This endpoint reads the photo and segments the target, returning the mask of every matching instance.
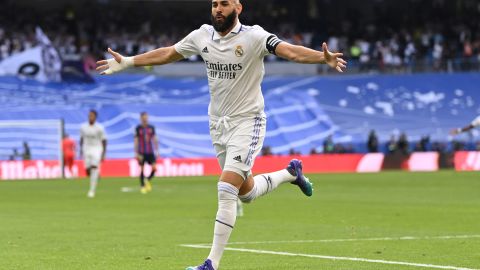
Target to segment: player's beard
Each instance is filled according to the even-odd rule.
[[[217,16],[211,15],[211,21],[213,26],[216,31],[222,33],[230,29],[234,24],[236,20],[237,16],[236,10],[233,10],[232,13],[225,17],[226,18],[222,21],[224,22],[218,22],[215,17]]]

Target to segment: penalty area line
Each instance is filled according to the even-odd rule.
[[[230,248],[226,247],[225,250],[233,251],[250,253],[263,254],[275,255],[296,257],[315,258],[320,259],[342,261],[350,261],[363,262],[383,264],[394,265],[398,265],[418,267],[437,269],[462,270],[480,270],[480,269],[467,268],[454,266],[448,266],[428,264],[415,263],[394,261],[380,260],[362,258],[348,257],[331,256],[310,254],[294,253],[286,252],[282,252],[263,250],[252,249],[238,248]],[[208,245],[201,245],[185,244],[180,246],[191,248],[202,249],[209,249],[212,247]]]

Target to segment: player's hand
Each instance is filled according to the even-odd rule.
[[[106,60],[101,60],[96,62],[97,66],[99,66],[95,69],[100,72],[101,75],[109,75],[118,72],[134,65],[133,57],[125,57],[109,48],[108,47],[108,51],[113,57],[113,58]]]
[[[136,158],[138,162],[142,162],[143,160],[143,155],[139,154],[136,154]]]
[[[459,128],[455,128],[457,129],[453,129],[450,131],[450,135],[454,136],[459,134],[461,133],[461,129]]]
[[[343,70],[347,68],[346,67],[347,62],[343,59],[340,57],[343,56],[343,53],[333,53],[328,50],[328,45],[324,42],[322,45],[324,55],[325,63],[329,65],[330,67],[335,69],[339,72],[343,72]]]

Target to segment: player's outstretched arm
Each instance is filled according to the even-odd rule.
[[[317,51],[303,46],[293,45],[287,42],[282,42],[278,44],[275,50],[275,54],[280,57],[294,62],[308,64],[327,64],[331,67],[335,69],[339,72],[343,72],[346,67],[347,62],[341,58],[344,55],[341,53],[333,53],[329,51],[326,43],[322,44],[323,51]]]
[[[450,131],[450,135],[458,135],[458,134],[472,130],[472,129],[476,127],[474,126],[471,124],[462,128],[459,128],[453,129]]]
[[[162,65],[178,61],[184,58],[183,56],[177,52],[173,46],[169,47],[159,48],[139,55],[128,57],[123,56],[109,48],[108,47],[108,52],[114,57],[107,60],[103,60],[97,61],[98,67],[95,69],[100,72],[101,75],[108,75],[113,73],[118,72],[127,68],[135,66],[141,66]]]

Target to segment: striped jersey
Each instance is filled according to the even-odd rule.
[[[276,37],[259,26],[244,26],[239,21],[230,33],[223,37],[218,34],[211,25],[203,25],[198,29],[192,32],[175,45],[176,52],[187,58],[193,55],[199,55],[203,58],[208,78],[211,98],[209,106],[209,115],[219,117],[234,117],[240,115],[256,115],[263,114],[264,108],[264,101],[260,85],[264,75],[264,65],[263,60],[265,56],[271,53],[275,53],[275,48],[281,41]]]
[[[153,139],[155,136],[155,128],[151,125],[144,126],[142,125],[138,125],[135,130],[135,136],[138,140],[138,149],[135,150],[140,154],[154,154]]]

